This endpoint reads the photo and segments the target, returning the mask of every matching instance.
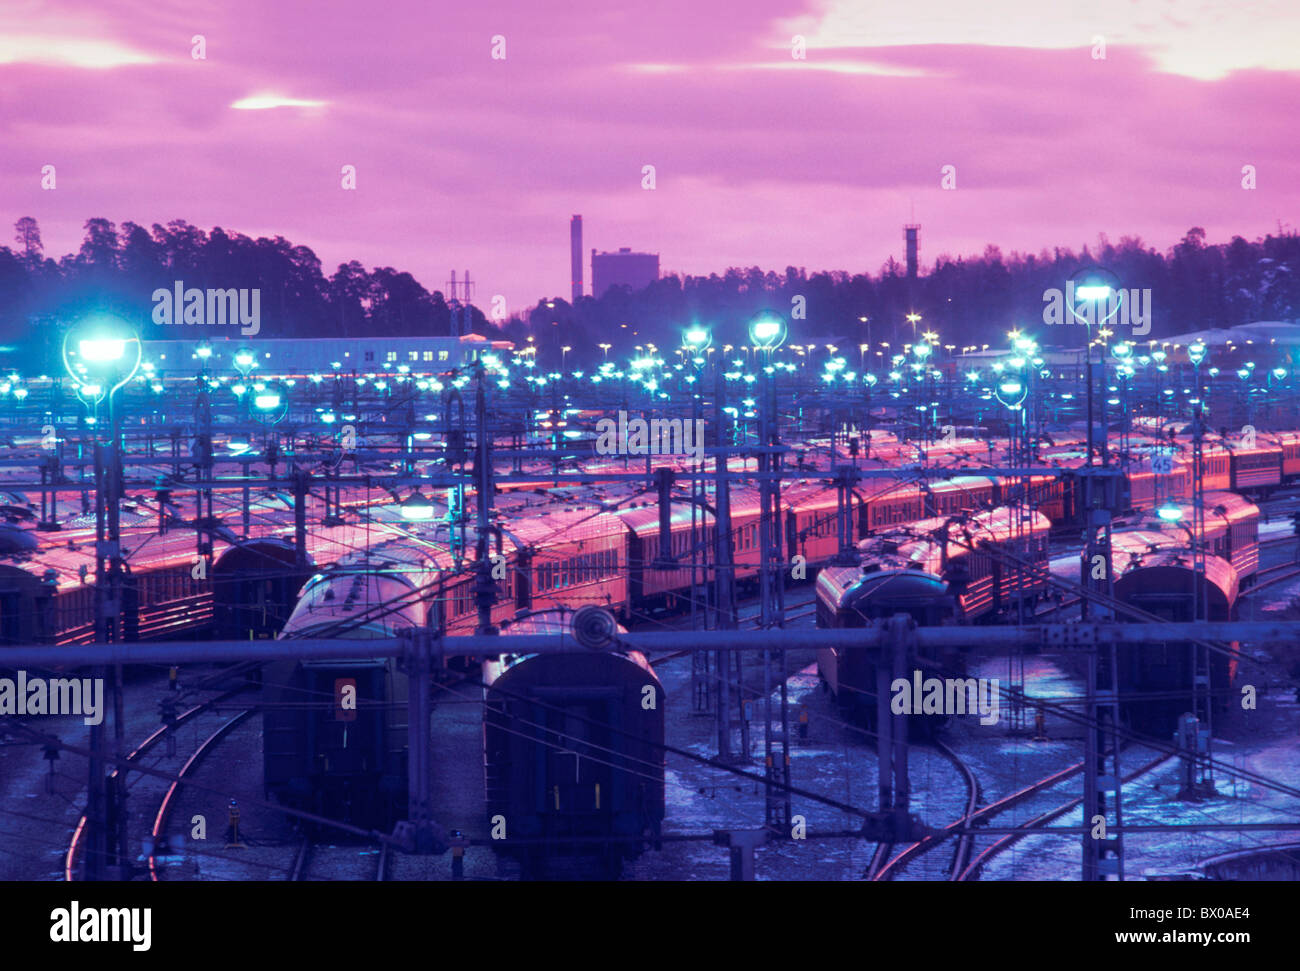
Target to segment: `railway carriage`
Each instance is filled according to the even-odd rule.
[[[1230,442],[1227,446],[1230,458],[1230,489],[1240,493],[1254,492],[1264,493],[1281,485],[1283,478],[1283,449],[1281,444],[1261,436],[1254,445]]]
[[[806,481],[782,490],[782,500],[786,507],[785,539],[787,557],[802,556],[809,566],[819,566],[828,562],[840,551],[838,490],[833,483]],[[859,521],[866,505],[857,490],[851,493],[851,524]],[[856,528],[851,525],[849,535],[850,542],[857,540]]]
[[[367,828],[389,831],[407,815],[407,678],[391,658],[362,657],[341,659],[273,662],[266,667],[263,688],[263,743],[264,783],[267,794],[284,805]],[[309,579],[280,638],[388,638],[429,625],[433,580],[438,572],[425,545],[396,536]]]
[[[911,615],[918,625],[927,626],[950,622],[975,622],[1026,604],[1030,607],[1046,588],[1048,519],[1040,513],[1023,514],[1019,509],[1003,507],[959,519],[932,519],[878,533],[859,543],[861,567],[829,567],[820,572],[816,585],[818,626],[829,629],[859,627],[903,612]],[[825,648],[818,651],[818,665],[823,681],[854,718],[875,724],[876,668],[866,652]],[[964,654],[957,649],[932,654],[926,659],[955,674],[965,670]],[[928,717],[915,722],[926,733],[933,733],[938,724]]]
[[[1205,573],[1198,575],[1192,553],[1176,534],[1153,530],[1132,530],[1112,535],[1112,563],[1115,573],[1114,595],[1121,601],[1166,621],[1190,623],[1200,619],[1222,621],[1235,619],[1239,585],[1239,573],[1228,560],[1215,554],[1205,557]],[[1190,709],[1193,679],[1192,645],[1183,640],[1152,644],[1118,646],[1117,653],[1121,718],[1135,731],[1166,740],[1176,730],[1179,716]],[[1210,688],[1218,711],[1224,710],[1228,688],[1235,673],[1235,664],[1221,652],[1210,652]]]
[[[1281,453],[1282,478],[1284,482],[1291,482],[1300,476],[1300,432],[1294,431],[1284,431],[1275,433],[1265,434],[1261,433],[1259,437],[1276,445]]]
[[[634,611],[660,607],[675,607],[683,592],[691,590],[692,582],[706,583],[710,576],[707,570],[699,570],[692,576],[691,560],[693,550],[699,563],[713,560],[714,516],[709,510],[685,504],[673,504],[670,518],[669,552],[671,559],[660,560],[660,521],[658,505],[651,505],[617,511],[614,515],[622,522],[626,531],[626,553],[624,559],[628,572],[628,600],[623,610],[625,617]]]
[[[661,682],[639,652],[614,650],[552,655],[505,655],[484,661],[484,765],[487,822],[505,819],[506,839],[492,843],[497,852],[519,858],[526,878],[554,876],[616,878],[625,863],[658,841],[665,812],[664,766],[665,700]],[[563,607],[522,614],[504,627],[510,634],[542,634],[570,631],[573,613]]]

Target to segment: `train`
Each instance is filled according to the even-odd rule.
[[[282,805],[363,827],[389,831],[408,813],[408,679],[391,657],[361,657],[344,659],[270,662],[262,675],[264,793]],[[407,630],[426,627],[430,621],[432,579],[437,571],[426,549],[406,537],[395,536],[342,559],[335,567],[309,578],[279,639],[344,637],[353,639],[392,638]]]
[[[815,580],[817,625],[824,629],[858,628],[904,612],[919,626],[972,623],[1000,616],[1023,616],[1047,590],[1049,520],[1044,514],[1011,507],[1002,507],[979,514],[926,520],[881,531],[859,543],[860,565],[851,567],[826,567]],[[866,651],[825,647],[818,650],[818,670],[823,683],[851,719],[874,730],[877,719],[877,667]],[[951,677],[963,677],[966,668],[964,651],[956,649],[928,653],[921,661]],[[920,737],[931,737],[946,721],[941,715],[911,719],[912,732]]]
[[[1187,502],[1169,504],[1166,518],[1145,517],[1113,532],[1111,546],[1115,596],[1120,602],[1165,621],[1188,623],[1199,620],[1222,621],[1235,619],[1240,591],[1254,580],[1259,565],[1258,507],[1246,498],[1231,492],[1214,491],[1203,493],[1204,512],[1203,573],[1198,577],[1192,538],[1194,506]],[[1121,718],[1132,731],[1166,739],[1176,730],[1179,715],[1191,709],[1191,688],[1194,678],[1193,644],[1186,642],[1168,642],[1151,645],[1121,645],[1116,649]],[[1236,646],[1208,654],[1208,688],[1217,710],[1223,712],[1236,676]]]
[[[624,622],[652,610],[672,610],[710,593],[704,581],[715,553],[716,492],[708,491],[700,498],[673,491],[667,542],[661,550],[659,505],[626,492],[576,502],[539,479],[531,491],[534,500],[502,528],[500,553],[509,568],[498,577],[494,625],[521,609],[590,603],[608,606]],[[192,636],[213,628],[222,637],[273,637],[290,615],[296,590],[317,564],[330,564],[348,543],[330,538],[330,527],[310,526],[308,562],[288,561],[293,517],[287,500],[268,494],[254,512],[250,536],[208,535],[213,582],[194,572],[199,541],[190,529],[170,527],[155,537],[143,524],[173,522],[162,502],[124,502],[123,529],[139,530],[151,553],[129,560],[124,630],[133,637]],[[849,538],[859,541],[881,528],[1009,504],[1021,495],[1059,529],[1078,530],[1084,519],[1076,470],[1086,461],[1084,444],[1067,435],[1037,446],[1038,462],[1056,473],[1014,478],[981,474],[978,462],[999,459],[1002,445],[973,439],[936,443],[924,451],[877,432],[862,467],[893,469],[889,477],[860,479],[849,492]],[[0,542],[0,640],[82,644],[93,639],[93,537],[80,516],[82,527],[40,534],[18,522],[13,533],[36,535],[34,550]],[[802,556],[810,576],[842,555],[834,471],[842,457],[828,448],[812,447],[798,459],[806,477],[782,489],[780,532],[786,557]],[[1260,496],[1300,476],[1300,432],[1252,433],[1234,438],[1209,432],[1203,439],[1202,471],[1205,488]],[[1121,511],[1146,512],[1164,497],[1190,495],[1193,460],[1185,426],[1130,435],[1127,452],[1113,456],[1122,472],[1118,504]],[[731,516],[736,583],[753,584],[758,574],[759,507],[757,490],[737,485],[732,489]],[[468,630],[478,623],[474,572],[466,568],[458,578],[444,577],[448,631]],[[950,472],[944,479],[924,479],[911,469],[921,456]],[[367,489],[343,501],[364,519],[377,500]],[[11,494],[4,508],[20,514],[34,507],[24,495]],[[654,465],[685,471],[681,457],[655,456]],[[1167,471],[1157,471],[1154,459],[1169,452]],[[746,464],[737,456],[729,464],[739,473]]]
[[[494,849],[519,861],[525,878],[566,877],[617,878],[626,862],[658,842],[665,813],[665,695],[659,678],[639,651],[615,650],[561,655],[504,655],[486,659],[482,666],[485,699],[483,718],[486,815],[489,829],[506,826],[505,839],[494,841]],[[510,634],[544,634],[570,631],[574,612],[564,607],[522,612],[503,628]]]

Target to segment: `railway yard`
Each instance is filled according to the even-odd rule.
[[[890,395],[843,389],[772,367],[741,377],[702,372],[672,395],[607,368],[605,385],[567,377],[509,387],[510,364],[490,357],[444,374],[222,374],[205,356],[202,368],[125,387],[114,407],[84,400],[56,380],[29,377],[0,407],[0,678],[102,678],[100,720],[0,701],[0,879],[40,881],[451,880],[1027,880],[1295,878],[1300,822],[1300,650],[1295,639],[1223,635],[1300,620],[1300,422],[1207,381],[1186,363],[1182,403],[1133,381],[1109,418],[1081,411],[1078,375],[1047,378],[1015,401],[942,367]],[[699,452],[601,443],[601,419],[632,414],[708,429]],[[1142,642],[1091,634],[1121,625],[1182,631]],[[145,662],[116,665],[110,650],[152,646]]]

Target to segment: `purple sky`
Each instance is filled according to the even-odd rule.
[[[568,217],[583,213],[586,248],[659,251],[664,272],[708,273],[731,265],[876,271],[891,254],[901,259],[903,223],[921,222],[923,267],[937,255],[1079,244],[1135,232],[1162,249],[1199,224],[1214,242],[1294,226],[1300,194],[1300,3],[1283,2],[1038,2],[997,0],[888,4],[849,0],[663,0],[655,5],[581,0],[343,3],[326,0],[212,0],[169,4],[161,0],[6,0],[0,20],[0,219],[38,218],[51,256],[76,249],[89,216],[147,224],[179,218],[254,235],[281,234],[318,252],[327,274],[346,258],[410,270],[431,290],[467,267],[478,282],[479,305],[502,293],[512,313],[547,295],[568,295]],[[343,164],[357,166],[357,191],[339,187]],[[40,189],[41,167],[56,165],[57,189]],[[944,165],[956,166],[956,190],[939,188]],[[1257,190],[1242,189],[1242,166],[1256,166]],[[205,36],[207,60],[190,56],[194,34]],[[643,165],[655,165],[657,188],[642,189]],[[505,60],[491,58],[494,34],[505,36]],[[795,34],[806,38],[806,59],[790,56]],[[1098,34],[1105,40],[1105,60],[1092,56]]]

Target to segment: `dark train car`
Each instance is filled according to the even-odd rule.
[[[487,818],[491,827],[504,819],[506,839],[493,842],[497,851],[519,859],[526,878],[566,876],[616,878],[624,863],[658,840],[665,811],[664,766],[665,700],[661,683],[643,656],[636,652],[594,651],[580,654],[503,656],[485,662],[484,755]],[[554,633],[571,628],[572,612],[558,608],[520,615],[504,632],[526,634]]]
[[[8,550],[0,548],[0,630],[22,643],[87,644],[95,641],[95,530],[77,529],[49,533],[24,533],[22,542],[10,542]],[[121,542],[123,554],[121,637],[129,641],[190,637],[209,631],[213,616],[212,593],[203,570],[206,564],[197,554],[195,533],[177,529],[161,535],[150,529],[123,529]]]
[[[1228,560],[1212,554],[1205,557],[1205,575],[1197,579],[1192,552],[1169,533],[1139,530],[1113,534],[1112,553],[1115,576],[1115,595],[1119,600],[1168,621],[1187,623],[1200,619],[1223,621],[1235,619],[1239,584],[1237,572]],[[1117,650],[1121,716],[1132,730],[1166,740],[1176,729],[1179,716],[1192,708],[1192,646],[1186,641],[1140,645],[1120,645]],[[1218,711],[1224,708],[1236,667],[1223,652],[1210,652],[1210,688]]]
[[[220,639],[258,639],[274,637],[284,627],[297,601],[297,594],[314,570],[310,559],[299,566],[297,552],[291,540],[278,537],[267,537],[242,542],[228,549],[212,566],[214,610],[214,636]]]
[[[921,627],[953,621],[970,623],[1009,613],[1022,604],[1029,608],[1046,588],[1049,520],[1040,513],[1023,514],[1019,509],[1003,507],[966,517],[926,520],[872,536],[859,544],[862,567],[822,569],[816,585],[818,626],[824,628],[860,627],[899,613],[909,613]],[[874,666],[866,652],[825,648],[818,652],[819,672],[827,686],[853,715],[871,725],[875,721],[876,676]],[[957,677],[965,670],[964,654],[956,649],[927,658]],[[933,733],[943,720],[928,716],[913,723],[923,735]]]
[[[900,613],[909,613],[920,626],[938,625],[952,618],[957,607],[944,579],[926,570],[909,566],[884,568],[878,563],[865,567],[827,567],[819,572],[816,583],[817,603],[817,626],[824,629],[860,628]],[[877,678],[876,665],[867,651],[826,647],[818,649],[818,667],[822,680],[850,719],[873,730],[877,721]],[[911,721],[912,733],[919,739],[932,735],[945,720],[925,715]],[[964,659],[958,651],[930,658],[955,674],[964,670]]]
[[[274,662],[265,669],[263,687],[264,782],[267,795],[286,805],[363,827],[388,831],[407,814],[407,679],[391,659],[362,657],[302,662]],[[426,550],[409,540],[388,541],[308,581],[281,637],[393,638],[402,630],[426,624],[431,573]]]

